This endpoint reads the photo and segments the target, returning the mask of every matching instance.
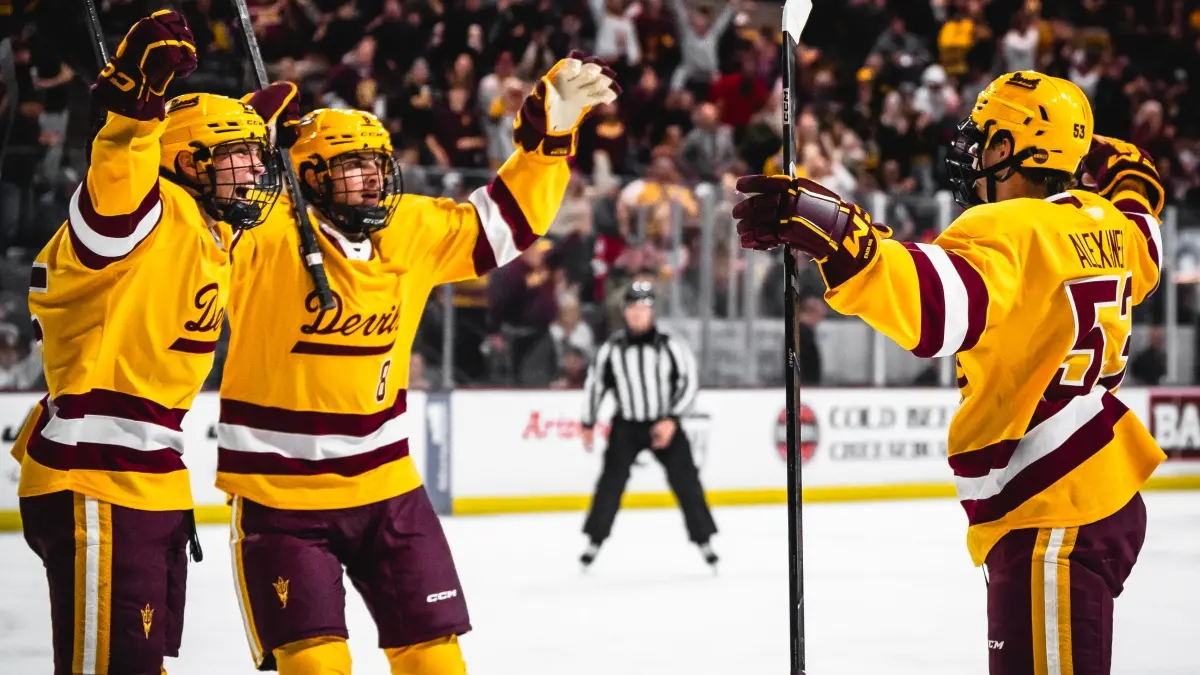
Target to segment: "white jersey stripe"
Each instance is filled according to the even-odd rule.
[[[468,201],[475,206],[483,230],[486,235],[493,252],[497,266],[502,266],[516,259],[521,253],[516,244],[512,229],[503,216],[498,206],[492,198],[486,186],[477,189],[470,194]]]
[[[314,435],[258,429],[250,426],[221,423],[217,424],[217,439],[219,447],[230,450],[243,452],[280,454],[290,458],[317,461],[350,457],[367,453],[410,437],[410,418],[407,412],[385,422],[372,433],[361,437],[341,435]]]
[[[918,248],[925,254],[933,266],[941,282],[945,309],[943,339],[941,347],[933,358],[954,355],[965,341],[968,329],[969,309],[967,291],[962,279],[944,249],[939,246],[928,244],[917,244]]]
[[[161,199],[156,203],[137,224],[134,230],[129,236],[117,238],[101,235],[89,226],[79,209],[79,202],[83,190],[87,190],[85,182],[80,184],[69,203],[69,214],[68,221],[72,230],[80,242],[94,254],[107,258],[120,258],[129,254],[144,239],[149,235],[161,218],[163,209]]]

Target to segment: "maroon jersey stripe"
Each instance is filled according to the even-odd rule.
[[[218,471],[226,473],[270,475],[311,475],[334,474],[346,477],[354,477],[409,455],[408,438],[362,454],[348,457],[319,460],[308,460],[286,457],[280,454],[235,451],[222,447],[218,448]]]
[[[186,468],[179,454],[168,448],[148,451],[136,450],[115,445],[92,443],[80,443],[74,446],[62,444],[43,438],[42,432],[49,420],[49,412],[44,407],[30,438],[27,449],[29,456],[42,465],[59,471],[76,470],[124,471],[158,474],[170,473]]]
[[[217,342],[200,341],[184,338],[179,338],[167,349],[181,352],[197,354],[209,354],[215,352]]]
[[[160,199],[159,185],[156,181],[132,213],[107,216],[97,213],[91,199],[90,191],[85,186],[79,190],[78,208],[84,222],[91,230],[103,236],[113,238],[121,238],[130,236],[136,229],[138,224]]]
[[[371,356],[387,354],[392,350],[394,342],[384,345],[369,345],[363,346],[322,343],[298,340],[291,349],[291,353],[302,354],[334,356]]]
[[[96,213],[86,186],[81,187],[77,203],[81,218],[88,228],[101,235],[115,238],[126,237],[132,234],[140,221],[160,200],[158,181],[131,214],[104,216]],[[116,257],[108,257],[98,254],[87,247],[77,235],[74,226],[68,217],[68,233],[74,253],[82,265],[94,270],[103,269],[109,265],[125,258],[128,254]],[[147,237],[136,243],[135,250],[145,242]]]
[[[1068,193],[1064,193],[1051,198],[1047,199],[1050,203],[1057,204],[1067,204],[1078,208],[1082,208],[1083,204],[1077,197]]]
[[[488,194],[496,205],[500,213],[511,230],[513,235],[514,242],[518,250],[523,251],[533,244],[539,237],[532,229],[526,217],[515,198],[501,176],[497,175],[493,179],[488,188]]]
[[[970,525],[975,525],[998,520],[1067,475],[1106,446],[1115,437],[1114,426],[1129,411],[1115,396],[1105,395],[1102,412],[1083,425],[1060,446],[1050,453],[1034,462],[1013,477],[997,495],[979,500],[963,500],[961,503],[967,513]]]
[[[916,243],[908,242],[903,244],[910,254],[916,267],[921,301],[921,330],[919,342],[912,350],[913,355],[923,358],[933,357],[941,348],[944,340],[945,308],[944,292],[941,281],[932,262]]]
[[[478,230],[475,245],[472,254],[476,276],[482,277],[497,267],[497,262],[495,255],[478,211],[475,211]]]
[[[220,423],[249,427],[263,430],[312,435],[339,435],[361,437],[371,434],[389,420],[399,416],[406,411],[406,390],[400,390],[391,406],[370,414],[359,414],[300,411],[265,406],[229,399],[222,399],[220,405]]]
[[[65,419],[77,419],[89,415],[109,416],[159,425],[177,431],[181,430],[181,423],[188,409],[179,408],[173,409],[141,397],[109,390],[94,389],[84,394],[61,395],[53,399],[57,417]]]
[[[989,302],[988,290],[981,275],[966,260],[952,252],[948,252],[948,257],[962,281],[966,290],[967,298],[968,327],[962,344],[957,351],[967,351],[974,347],[978,342],[983,333],[986,322]]]

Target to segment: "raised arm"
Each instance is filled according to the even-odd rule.
[[[901,243],[891,240],[889,228],[872,222],[868,214],[812,181],[797,178],[794,189],[789,178],[757,176],[740,179],[738,191],[757,194],[735,206],[734,217],[741,219],[738,228],[744,247],[766,249],[785,243],[815,257],[828,289],[826,298],[836,312],[857,316],[921,358],[951,355],[974,347],[986,328],[1007,313],[1017,285],[1016,254],[1004,240],[992,236],[985,216],[960,221],[933,244]]]
[[[613,101],[619,92],[614,73],[580,52],[574,52],[566,59],[559,61],[537,84],[519,112],[514,125],[515,150],[487,186],[476,189],[465,202],[405,195],[394,217],[401,220],[394,229],[402,234],[395,244],[404,251],[399,258],[411,266],[430,266],[433,285],[478,277],[515,259],[550,228],[564,196],[570,173],[568,158],[575,153],[578,126],[596,104]]]
[[[100,267],[126,256],[151,232],[161,216],[158,179],[161,150],[160,140],[165,127],[165,90],[174,77],[185,77],[197,66],[193,38],[182,15],[165,9],[141,20],[132,27],[90,89],[93,101],[108,112],[105,123],[93,140],[87,177],[71,200],[68,221],[82,260],[91,267]]]
[[[1130,264],[1133,280],[1132,301],[1136,306],[1155,291],[1158,285],[1163,247],[1159,217],[1166,197],[1160,176],[1149,154],[1135,145],[1113,138],[1095,135],[1088,154],[1084,159],[1085,182],[1090,182],[1097,193],[1108,199],[1135,225],[1138,235],[1131,237],[1133,254]]]

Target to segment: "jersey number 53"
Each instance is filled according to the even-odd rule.
[[[1109,390],[1115,389],[1123,379],[1129,355],[1132,326],[1130,318],[1132,291],[1132,272],[1121,275],[1108,275],[1083,278],[1067,282],[1064,287],[1074,318],[1075,333],[1072,348],[1044,394],[1046,400],[1061,400],[1088,394],[1097,384]],[[1106,370],[1105,364],[1111,330],[1114,338],[1123,341],[1118,357]],[[1107,331],[1099,313],[1104,307],[1118,307],[1118,322],[1114,325],[1110,320]]]

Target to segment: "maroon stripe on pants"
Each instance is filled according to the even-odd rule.
[[[915,265],[918,278],[921,307],[921,329],[919,342],[912,350],[913,355],[923,358],[933,357],[941,348],[944,340],[945,318],[945,305],[944,292],[940,278],[928,257],[915,243],[909,242],[903,244],[910,254]]]
[[[300,411],[259,405],[230,399],[220,399],[220,423],[265,430],[316,436],[323,435],[338,435],[364,437],[378,430],[384,423],[406,412],[406,390],[400,390],[391,406],[370,414],[359,414]]]
[[[164,656],[178,656],[185,609],[187,570],[187,549],[191,522],[184,511],[144,511],[109,504],[111,528],[108,532],[111,553],[110,602],[100,602],[97,610],[109,621],[109,673],[160,673]],[[69,490],[19,499],[25,540],[43,563],[48,583],[55,673],[73,673],[74,636],[82,627],[76,625],[76,586],[83,587],[85,580],[76,578],[76,556],[86,555],[86,547],[76,548],[75,500],[84,498]],[[143,622],[143,611],[148,606],[153,610],[148,627]]]
[[[1110,394],[1105,394],[1103,410],[1081,427],[1060,446],[1045,456],[1037,460],[1015,475],[997,495],[983,499],[961,501],[971,525],[995,521],[999,519],[1062,478],[1106,446],[1114,437],[1114,425],[1129,411],[1120,401]]]
[[[57,417],[65,419],[78,419],[88,415],[99,415],[115,417],[154,424],[178,431],[187,410],[182,408],[169,408],[153,401],[137,396],[109,390],[94,389],[84,394],[61,395],[53,399]]]
[[[348,477],[359,475],[409,455],[408,438],[362,454],[346,457],[317,460],[296,459],[273,453],[247,452],[232,450],[222,447],[218,447],[218,471],[237,474],[282,475],[310,475],[333,474]]]
[[[1115,513],[1096,522],[1079,527],[1066,564],[1058,567],[1058,574],[1069,574],[1070,596],[1070,629],[1071,659],[1075,673],[1109,673],[1111,665],[1114,601],[1120,594],[1141,550],[1146,530],[1146,512],[1141,496],[1136,493],[1129,502]],[[1032,596],[1035,591],[1044,598],[1044,588],[1032,589],[1033,553],[1040,530],[1030,528],[1009,532],[989,551],[987,561],[989,675],[1028,675],[1035,672],[1034,633]]]

